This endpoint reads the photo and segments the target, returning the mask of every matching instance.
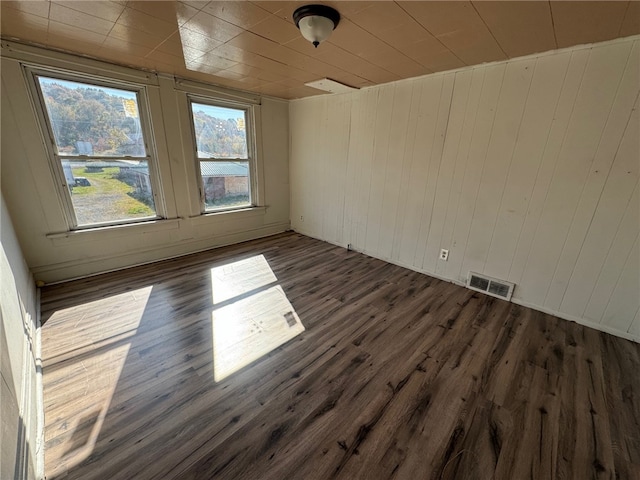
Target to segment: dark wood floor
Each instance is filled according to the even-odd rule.
[[[491,479],[640,479],[640,345],[484,295],[293,233],[43,289],[42,296],[47,478],[90,479]],[[284,340],[282,318],[303,332],[237,372],[221,380],[217,367],[259,355],[274,337],[274,346]]]

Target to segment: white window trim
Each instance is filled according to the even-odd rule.
[[[134,232],[141,234],[147,234],[180,229],[180,219],[161,219],[129,224],[113,225],[106,226],[89,229],[85,229],[47,234],[46,238],[50,240],[54,245],[59,246],[75,245],[103,240],[114,240],[121,237],[125,237]]]
[[[243,91],[202,83],[195,81],[174,77],[174,86],[176,90],[197,96],[202,96],[220,101],[236,102],[246,105],[260,105],[260,96]]]
[[[133,82],[119,78],[113,78],[95,74],[83,69],[72,70],[50,66],[21,62],[21,64],[28,88],[33,109],[38,119],[38,123],[49,161],[49,166],[56,185],[63,207],[64,214],[69,231],[93,230],[111,226],[122,226],[160,220],[166,217],[166,209],[161,187],[158,154],[153,133],[147,87],[146,83]],[[153,194],[156,215],[142,218],[136,218],[82,225],[78,225],[77,219],[62,166],[61,157],[57,152],[55,140],[40,87],[37,81],[36,76],[53,78],[135,92],[137,99],[141,127],[145,143],[146,157]],[[78,156],[78,160],[86,160],[94,157]]]
[[[102,61],[70,54],[14,42],[1,41],[2,57],[15,59],[23,65],[35,67],[41,67],[53,70],[65,71],[98,78],[108,79],[114,82],[133,83],[139,85],[158,86],[158,74],[108,63]]]
[[[195,173],[199,196],[200,210],[200,215],[208,215],[241,211],[257,207],[263,206],[258,165],[260,155],[258,146],[256,110],[256,105],[250,101],[239,101],[220,98],[214,94],[206,95],[201,93],[203,87],[196,89],[199,93],[186,93],[186,102],[188,111],[189,123],[188,127],[195,166]],[[221,159],[213,158],[203,159],[198,156],[198,150],[192,106],[193,102],[216,107],[231,108],[245,111],[245,123],[247,146],[247,159]],[[201,173],[200,162],[205,161],[222,162],[235,160],[248,162],[250,198],[249,205],[243,205],[234,207],[206,209],[204,185]]]

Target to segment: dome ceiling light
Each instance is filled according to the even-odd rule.
[[[328,39],[332,32],[338,24],[340,19],[340,15],[338,11],[328,6],[315,4],[300,7],[294,11],[293,16],[294,21],[304,38],[311,42],[317,48],[319,44]]]

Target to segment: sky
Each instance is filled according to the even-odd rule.
[[[225,120],[230,119],[236,119],[240,118],[244,119],[245,114],[244,110],[234,109],[208,105],[193,102],[192,104],[193,112],[201,111],[209,116]]]

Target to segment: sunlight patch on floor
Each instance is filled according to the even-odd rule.
[[[211,269],[212,289],[212,300],[214,305],[217,305],[228,300],[233,299],[271,284],[277,282],[277,279],[263,255],[257,255],[252,257],[217,267]]]
[[[147,287],[89,302],[55,312],[42,329],[42,341],[44,377],[44,393],[45,409],[48,413],[45,429],[45,449],[47,457],[60,459],[49,463],[61,465],[57,471],[47,472],[52,476],[56,476],[84,461],[93,451],[129,353],[130,346],[142,319],[153,287]],[[74,333],[61,338],[52,334],[54,324],[58,321],[75,322]],[[87,406],[86,399],[91,398],[90,406],[73,410],[74,401],[69,399],[78,398],[79,403]],[[81,338],[93,338],[93,343],[79,342]],[[50,440],[57,437],[53,444]],[[85,379],[78,383],[78,378]],[[63,436],[60,442],[61,431]]]
[[[304,331],[303,325],[280,285],[272,285],[278,280],[263,256],[259,255],[251,258],[212,269],[212,284],[214,308],[212,314],[214,379],[218,382],[282,345]]]

